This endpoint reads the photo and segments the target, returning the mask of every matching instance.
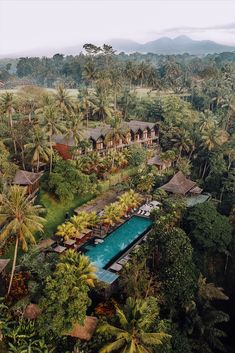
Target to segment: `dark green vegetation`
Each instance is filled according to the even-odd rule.
[[[4,352],[43,352],[65,353],[69,352],[182,353],[216,353],[220,351],[232,352],[232,329],[234,325],[235,279],[234,272],[235,241],[235,103],[234,99],[235,73],[234,53],[225,53],[199,58],[187,55],[166,57],[149,54],[115,55],[111,47],[105,46],[102,51],[93,45],[86,45],[87,54],[74,57],[64,57],[58,54],[51,59],[23,58],[18,61],[16,73],[8,66],[1,71],[2,78],[10,88],[21,80],[52,87],[62,82],[53,93],[39,86],[25,86],[14,93],[6,92],[0,96],[0,189],[0,240],[4,258],[15,243],[25,246],[41,237],[48,238],[56,231],[56,227],[64,221],[66,213],[113,186],[117,192],[131,189],[161,202],[163,207],[151,213],[153,228],[147,240],[131,257],[120,273],[121,280],[118,294],[98,304],[96,291],[102,292],[101,284],[94,279],[94,269],[85,257],[69,251],[63,258],[49,252],[40,254],[33,246],[23,255],[20,251],[10,293],[0,306],[0,350]],[[111,124],[112,130],[108,138],[115,141],[122,135],[120,122],[132,118],[160,123],[160,158],[173,165],[161,173],[145,163],[153,152],[135,145],[123,151],[112,150],[104,156],[93,153],[77,156],[78,148],[90,149],[83,135],[84,127],[100,125],[104,121]],[[165,183],[179,169],[212,196],[211,201],[186,209],[184,197],[168,195],[157,187]],[[20,189],[16,194],[17,202],[11,202],[11,184],[17,168],[39,171],[43,163],[45,170],[36,202],[27,202],[24,194]],[[83,323],[86,314],[99,317],[99,327],[90,341],[75,340],[67,335],[75,323]],[[72,160],[66,161],[53,151],[52,135],[61,133],[74,136],[76,143]],[[24,309],[29,302],[39,305],[42,313],[36,321],[29,321],[23,318]],[[35,216],[36,204],[45,207],[45,223],[37,217],[38,227],[26,228],[28,219]],[[128,200],[123,200],[118,210],[111,204],[106,210],[106,222],[112,224],[114,219],[119,217]],[[69,94],[68,87],[79,87],[75,95]],[[44,233],[31,233],[34,229],[40,230],[44,224]],[[14,221],[19,227],[8,226]]]

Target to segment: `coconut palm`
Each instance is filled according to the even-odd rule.
[[[63,237],[64,240],[67,240],[71,238],[79,238],[80,233],[71,222],[67,222],[60,225],[57,228],[56,235],[62,237]]]
[[[13,113],[15,112],[14,105],[14,97],[12,93],[7,92],[1,96],[0,106],[0,110],[4,117],[5,116],[7,118],[9,125],[11,133],[11,137],[13,142],[15,154],[17,152],[16,141],[13,130]]]
[[[208,283],[201,273],[198,280],[198,295],[200,299],[208,301],[215,300],[226,300],[230,299],[225,295],[223,288],[219,287],[218,287],[213,283]]]
[[[59,112],[61,113],[63,118],[65,118],[73,109],[73,105],[70,97],[68,92],[63,85],[59,85],[57,88],[55,96],[55,105],[58,111]]]
[[[99,353],[123,352],[128,353],[152,353],[151,347],[156,347],[159,345],[163,345],[165,340],[169,339],[171,336],[162,331],[160,332],[149,332],[152,323],[148,314],[147,316],[148,302],[140,299],[135,300],[132,298],[128,298],[125,306],[123,310],[116,306],[116,313],[119,325],[115,326],[107,323],[103,324],[99,327],[98,332],[111,335],[115,339],[110,343],[106,344],[103,348],[100,349]]]
[[[116,112],[115,116],[111,119],[110,124],[111,127],[108,133],[106,134],[104,143],[106,144],[112,140],[113,146],[115,149],[119,144],[121,140],[123,144],[124,143],[126,142],[126,136],[129,131],[129,129],[122,125],[121,114]]]
[[[1,229],[0,234],[0,242],[5,242],[12,235],[15,239],[15,248],[12,269],[8,291],[8,295],[10,293],[12,282],[16,264],[18,248],[19,243],[21,245],[23,250],[27,251],[28,247],[27,242],[35,244],[34,232],[38,231],[42,232],[44,219],[40,215],[42,208],[38,205],[34,205],[34,200],[31,196],[27,196],[26,189],[15,185],[9,188],[8,192],[1,195],[0,202],[0,225]]]
[[[61,133],[66,131],[65,124],[57,114],[55,107],[53,105],[49,105],[37,111],[40,115],[40,120],[39,122],[48,137],[50,146],[50,172],[52,171],[53,155],[53,145],[52,136],[55,134],[61,134]]]
[[[90,112],[94,106],[93,102],[92,101],[89,93],[87,89],[88,88],[84,88],[80,90],[78,96],[78,103],[81,110],[83,114],[85,119],[86,119],[86,124],[88,128],[89,116]]]
[[[65,140],[68,139],[68,140],[72,137],[75,143],[75,147],[79,147],[78,146],[84,138],[83,130],[84,130],[82,119],[81,115],[73,115],[75,114],[71,115],[69,120],[66,125],[66,129]]]
[[[92,113],[98,115],[99,120],[100,120],[104,122],[108,117],[109,120],[112,116],[113,110],[111,106],[111,100],[109,96],[107,94],[100,90],[96,90],[96,92],[92,101],[93,105]]]
[[[32,133],[32,138],[31,142],[27,143],[24,147],[26,151],[31,157],[31,164],[36,166],[37,173],[39,170],[40,162],[42,161],[48,163],[50,158],[51,151],[50,149],[50,145],[42,129],[37,125],[33,128]]]
[[[66,251],[65,255],[61,257],[61,261],[60,262],[57,266],[58,271],[62,268],[66,268],[66,266],[74,266],[75,269],[76,267],[76,272],[81,282],[81,283],[85,283],[89,286],[92,287],[96,286],[94,284],[96,277],[95,273],[97,269],[94,265],[92,265],[88,257],[75,251],[71,249],[67,250],[69,251]]]
[[[112,69],[109,74],[110,74],[110,77],[112,85],[112,89],[114,101],[114,110],[118,109],[117,108],[117,95],[120,90],[122,86],[122,82],[123,80],[120,69],[117,67],[116,67]]]
[[[86,80],[91,82],[91,87],[92,85],[94,80],[95,81],[97,77],[97,70],[96,70],[94,62],[89,58],[87,62],[84,67],[84,76]]]
[[[122,208],[127,212],[131,209],[138,207],[141,201],[141,198],[139,194],[134,192],[135,191],[131,189],[120,196],[118,197],[118,201]]]
[[[138,78],[140,81],[140,86],[143,87],[143,83],[146,78],[148,77],[149,71],[150,69],[149,64],[148,64],[145,62],[141,62],[138,66],[137,71],[138,69]]]
[[[14,97],[12,93],[6,92],[1,97],[0,105],[1,107],[1,112],[7,117],[9,124],[9,125],[12,129],[13,125],[13,121],[12,118],[14,111],[15,111],[13,105],[14,107]]]
[[[121,218],[123,215],[123,210],[120,204],[116,202],[109,205],[105,206],[103,215],[102,216],[102,222],[109,227],[115,225],[115,223],[116,223],[120,222]]]
[[[79,213],[79,214],[72,217],[71,216],[71,221],[75,228],[78,232],[81,232],[88,227],[92,227],[96,224],[98,220],[97,216],[95,212],[90,212],[90,213],[83,211]]]
[[[137,65],[133,62],[132,61],[128,61],[126,64],[125,71],[125,75],[127,79],[129,82],[129,88],[131,91],[133,81],[136,81],[138,77],[138,69]]]

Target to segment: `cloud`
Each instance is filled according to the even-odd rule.
[[[225,31],[229,33],[233,33],[233,30],[235,30],[235,22],[231,23],[223,24],[219,25],[207,26],[195,27],[187,26],[177,27],[167,28],[160,31],[153,31],[149,32],[149,34],[154,35],[164,35],[179,34],[183,33],[186,34],[201,33],[205,33],[211,31],[216,31],[220,32],[221,31]]]

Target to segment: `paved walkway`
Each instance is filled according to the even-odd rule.
[[[115,201],[116,201],[117,197],[122,193],[118,193],[114,190],[108,190],[100,195],[94,199],[83,205],[74,210],[76,214],[82,211],[91,212],[98,212],[104,209],[105,206]]]

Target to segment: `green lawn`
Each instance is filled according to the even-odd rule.
[[[62,203],[57,200],[53,199],[50,195],[42,191],[39,194],[37,201],[37,204],[41,204],[46,210],[44,232],[43,234],[36,234],[35,237],[37,241],[41,238],[47,238],[51,237],[54,233],[58,225],[64,222],[66,212],[72,213],[74,209],[87,202],[92,199],[96,195],[88,195],[85,197],[80,197],[66,203]],[[8,246],[4,254],[0,258],[8,258],[13,259],[14,251],[14,243],[13,245]],[[20,247],[18,250],[18,257],[20,257],[23,253]],[[8,264],[8,271],[10,267]]]
[[[44,191],[40,191],[36,203],[42,205],[45,209],[45,215],[43,215],[46,221],[44,227],[44,234],[34,234],[37,241],[43,238],[44,239],[52,237],[56,230],[58,226],[64,222],[66,213],[68,212],[70,216],[76,208],[86,203],[96,196],[91,194],[87,195],[84,197],[78,197],[71,201],[64,203],[60,202]],[[135,173],[138,169],[138,167],[130,167],[126,168],[118,173],[111,175],[109,175],[108,180],[99,183],[99,191],[102,193],[108,190],[112,187],[121,182],[127,178]],[[8,246],[4,255],[0,256],[0,258],[8,258],[13,259],[14,249],[14,243],[13,245]],[[23,254],[23,252],[20,247],[18,250],[18,258]],[[8,265],[8,270],[10,267]]]
[[[90,194],[83,197],[78,197],[71,201],[64,203],[58,201],[54,199],[47,193],[41,191],[38,198],[38,204],[41,204],[46,210],[46,217],[45,215],[46,222],[44,227],[44,231],[43,238],[47,238],[52,236],[56,230],[57,226],[64,222],[65,216],[67,211],[71,215],[74,209],[78,207],[92,199],[95,195]]]

